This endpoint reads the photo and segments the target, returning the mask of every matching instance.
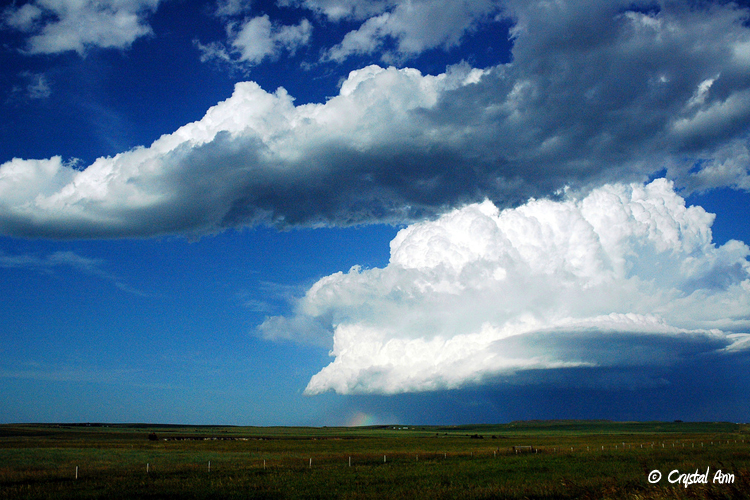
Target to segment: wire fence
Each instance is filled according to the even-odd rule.
[[[461,462],[469,460],[488,460],[514,457],[532,460],[534,455],[557,456],[585,454],[637,453],[646,455],[661,452],[700,450],[721,447],[728,450],[749,450],[744,439],[702,441],[697,440],[620,442],[603,444],[552,444],[538,445],[528,444],[497,447],[478,447],[470,449],[443,451],[388,451],[381,453],[336,453],[324,452],[312,454],[295,453],[279,454],[249,451],[245,453],[233,453],[224,455],[217,451],[211,460],[196,461],[184,454],[176,456],[167,451],[156,453],[147,462],[135,463],[131,460],[115,460],[59,464],[54,468],[59,476],[82,479],[110,474],[136,474],[153,475],[174,474],[178,475],[256,473],[270,472],[276,470],[301,471],[318,469],[376,467],[423,466]],[[36,474],[44,474],[43,467],[35,467]]]

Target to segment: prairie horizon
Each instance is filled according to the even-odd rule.
[[[376,0],[12,0],[0,6],[0,340],[0,422],[180,422],[272,426],[362,426],[403,422],[407,425],[601,418],[617,421],[750,421],[750,59],[750,0]]]
[[[0,498],[236,498],[468,498],[600,498],[604,495],[619,498],[743,498],[750,483],[750,424],[680,422],[537,421],[457,426],[409,426],[405,424],[359,427],[321,428],[205,426],[181,426],[170,424],[42,424],[0,425]]]

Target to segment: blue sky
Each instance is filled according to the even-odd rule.
[[[34,0],[10,3],[0,11],[0,399],[0,422],[85,421],[261,425],[340,425],[370,423],[466,423],[548,418],[674,419],[748,421],[750,404],[750,224],[750,9],[745,2],[462,1],[256,0]]]

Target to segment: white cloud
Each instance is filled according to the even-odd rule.
[[[532,197],[556,196],[565,187],[580,193],[607,182],[641,180],[665,168],[680,189],[698,190],[721,185],[748,188],[750,132],[750,72],[743,55],[750,44],[750,29],[743,25],[746,12],[729,5],[708,9],[682,9],[670,3],[657,13],[626,12],[612,3],[520,2],[507,8],[515,20],[513,62],[484,70],[458,65],[439,75],[424,75],[415,70],[371,66],[352,72],[342,84],[339,94],[324,103],[297,106],[283,88],[269,94],[253,82],[238,83],[231,98],[212,107],[200,121],[191,123],[147,146],[97,160],[81,173],[57,159],[37,160],[15,159],[0,166],[0,217],[0,230],[6,234],[63,237],[144,236],[169,233],[203,234],[238,226],[265,223],[279,225],[342,225],[375,222],[408,222],[442,213],[448,208],[488,198],[501,207],[517,205]],[[295,47],[309,35],[303,25],[279,26],[262,16],[232,25],[232,46],[208,45],[212,55],[250,64]]]
[[[696,353],[717,353],[747,343],[750,321],[750,247],[735,240],[717,248],[711,241],[712,216],[699,207],[687,207],[668,181],[661,179],[646,185],[609,185],[596,189],[584,198],[561,201],[533,200],[515,209],[499,210],[489,201],[455,210],[433,221],[414,224],[400,231],[391,243],[391,257],[387,268],[363,270],[358,268],[325,277],[311,287],[297,305],[297,314],[290,318],[271,318],[260,327],[269,339],[273,330],[294,331],[289,325],[326,322],[333,333],[333,362],[311,378],[306,391],[311,394],[332,390],[341,393],[393,393],[456,388],[520,370],[577,367],[615,367],[669,365]]]
[[[362,20],[381,13],[397,4],[398,0],[282,0],[278,3],[282,5],[301,5],[334,21],[349,18],[358,20]]]
[[[13,160],[0,166],[0,226],[8,233],[30,234],[50,228],[55,236],[157,234],[167,232],[210,232],[239,220],[250,222],[296,223],[308,217],[307,211],[317,203],[317,192],[281,200],[269,198],[273,192],[309,189],[308,176],[337,176],[351,167],[347,162],[351,155],[398,139],[398,133],[412,128],[408,111],[433,104],[440,90],[476,79],[476,71],[424,78],[418,71],[372,68],[354,72],[341,88],[341,95],[322,105],[293,106],[292,98],[282,89],[270,95],[251,82],[237,84],[233,97],[210,109],[201,121],[191,123],[154,142],[149,148],[138,148],[112,157],[100,158],[82,172],[64,164],[59,156],[48,160]],[[342,214],[331,214],[332,219],[349,216],[350,205],[360,201],[347,199],[354,193],[343,191],[342,206],[331,207]],[[272,206],[279,201],[300,213],[294,215]],[[323,185],[316,189],[336,189],[336,185]],[[353,180],[370,184],[369,180],[358,178]],[[337,164],[328,164],[335,155]],[[340,144],[345,151],[335,151]],[[289,168],[277,168],[285,163]]]
[[[8,8],[4,11],[3,16],[6,25],[21,31],[27,32],[33,30],[37,21],[42,17],[43,13],[42,9],[32,3],[28,3],[18,7],[13,6]]]
[[[217,10],[217,16],[224,18],[226,23],[227,43],[213,42],[204,45],[198,41],[194,42],[201,52],[201,61],[218,60],[240,67],[257,65],[266,59],[277,59],[284,50],[293,56],[299,48],[308,44],[312,31],[312,25],[307,19],[303,19],[296,25],[283,25],[272,21],[267,14],[237,21],[233,18],[249,9],[249,4],[241,1],[229,1],[220,4]]]
[[[700,83],[694,94],[688,102],[687,106],[690,107],[704,104],[709,91],[714,82],[715,82],[716,78],[709,78]]]
[[[685,186],[686,192],[703,191],[719,187],[730,187],[743,190],[750,191],[750,149],[750,142],[745,140],[734,140],[717,149],[711,156],[699,169],[685,173],[686,165],[680,165],[674,169],[681,184]]]
[[[219,0],[217,3],[216,15],[220,17],[229,17],[241,14],[250,11],[252,3],[250,0]]]
[[[239,61],[257,64],[267,57],[276,58],[282,50],[294,53],[299,47],[308,43],[312,28],[311,24],[304,18],[297,26],[280,26],[272,24],[267,14],[247,20],[239,27],[230,27],[230,42],[233,50],[239,54]]]
[[[57,192],[72,181],[75,176],[75,170],[65,165],[60,157],[54,157],[47,160],[27,160],[15,159],[0,165],[0,194],[6,206],[16,206],[25,204],[30,200],[51,195]]]
[[[108,0],[104,1],[82,0],[33,0],[21,6],[11,5],[4,10],[2,18],[6,26],[28,34],[26,52],[30,54],[52,54],[70,51],[75,51],[82,55],[91,47],[112,48],[124,49],[128,47],[138,38],[151,34],[152,31],[145,18],[157,8],[159,0]]]
[[[388,50],[383,56],[383,60],[388,61],[417,55],[429,49],[438,48],[448,49],[459,44],[463,36],[474,29],[478,24],[492,21],[500,11],[500,4],[495,0],[469,0],[450,2],[445,2],[434,0],[423,0],[403,2],[384,2],[364,8],[361,2],[317,2],[313,0],[305,2],[306,6],[320,11],[332,18],[351,17],[356,18],[371,14],[359,28],[346,34],[342,42],[328,50],[324,56],[324,60],[342,61],[351,55],[371,54],[381,49],[390,40],[395,41],[395,52]]]

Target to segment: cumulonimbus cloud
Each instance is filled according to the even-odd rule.
[[[581,199],[533,200],[515,209],[500,210],[489,201],[466,206],[435,219],[406,227],[392,240],[390,262],[385,268],[361,269],[357,267],[319,279],[298,303],[294,317],[267,319],[260,331],[271,338],[274,329],[281,328],[287,338],[296,325],[303,329],[301,341],[310,342],[308,325],[326,323],[333,336],[332,363],[313,376],[306,390],[309,395],[331,390],[341,393],[394,393],[456,388],[520,371],[588,367],[622,368],[664,366],[709,353],[716,355],[750,347],[750,247],[734,239],[717,248],[710,233],[713,216],[697,206],[687,207],[670,182],[660,179],[648,184],[604,185]]]
[[[281,88],[271,94],[252,82],[237,83],[233,96],[211,108],[201,120],[191,123],[147,146],[99,159],[82,171],[60,158],[11,160],[0,166],[0,233],[18,236],[70,237],[129,237],[175,233],[199,235],[245,225],[310,226],[389,222],[406,223],[438,215],[451,208],[488,198],[501,207],[516,206],[531,197],[559,197],[564,188],[584,191],[607,182],[641,180],[663,169],[678,187],[693,190],[721,186],[750,189],[748,142],[750,135],[750,32],[744,23],[748,12],[733,5],[685,8],[669,3],[656,12],[629,9],[614,2],[509,2],[505,11],[515,19],[513,62],[482,70],[459,64],[438,75],[424,75],[413,69],[366,67],[351,73],[336,96],[324,103],[299,105]]]

